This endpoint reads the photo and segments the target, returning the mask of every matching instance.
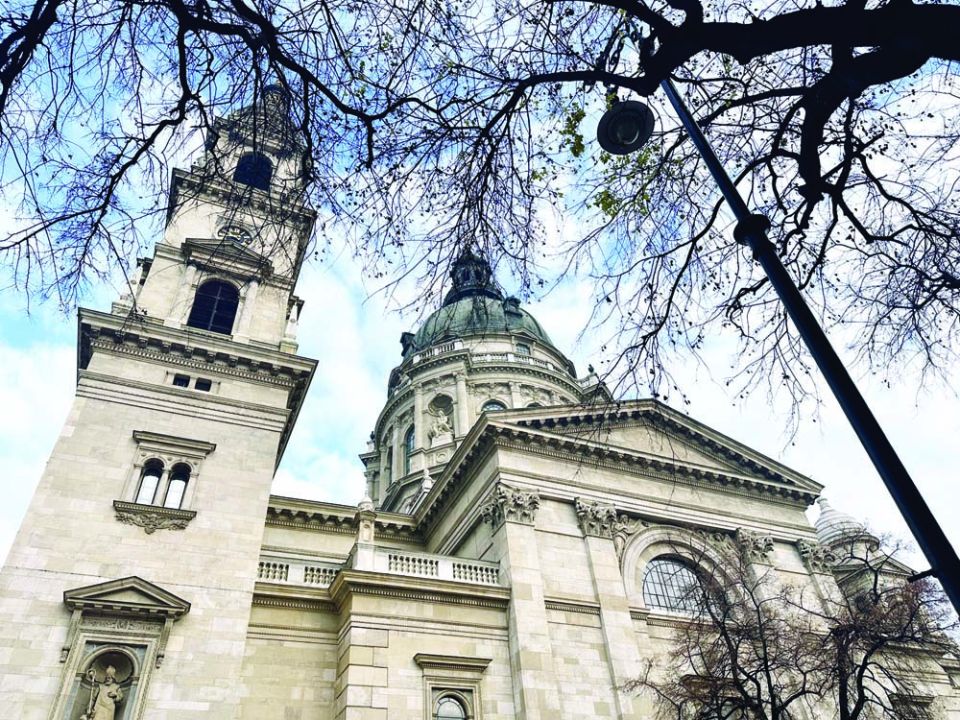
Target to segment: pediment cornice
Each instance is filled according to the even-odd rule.
[[[165,618],[176,619],[190,611],[190,603],[157,585],[136,576],[127,577],[65,591],[63,595],[64,602],[70,610],[100,614],[132,616],[146,618]]]

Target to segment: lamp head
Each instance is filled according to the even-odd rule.
[[[598,142],[604,150],[612,154],[623,155],[635,151],[644,145],[652,136],[654,128],[654,115],[645,103],[637,101],[619,101],[604,113],[598,124],[597,133]]]

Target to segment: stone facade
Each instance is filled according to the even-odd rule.
[[[0,578],[0,706],[3,717],[45,720],[111,719],[428,720],[445,701],[476,720],[651,718],[649,700],[621,688],[668,648],[678,617],[645,603],[642,577],[653,558],[690,552],[719,563],[728,549],[823,597],[842,592],[831,573],[834,559],[803,514],[822,489],[817,483],[654,401],[614,402],[594,376],[577,379],[573,367],[517,301],[500,295],[483,261],[467,254],[455,268],[451,295],[418,333],[403,336],[404,352],[363,460],[370,495],[356,507],[270,496],[270,483],[316,363],[294,354],[301,302],[292,295],[313,213],[296,202],[296,148],[285,145],[281,119],[260,153],[272,160],[272,184],[266,190],[208,176],[209,158],[175,177],[172,219],[151,260],[109,313],[81,310],[77,397]],[[230,333],[195,326],[200,287],[211,279],[235,285],[238,299]],[[960,664],[942,657],[922,676],[925,689],[947,716],[960,718]],[[256,111],[248,109],[220,124],[223,159],[250,155],[241,130]],[[290,212],[270,215],[281,198]],[[267,111],[283,112],[276,97]]]

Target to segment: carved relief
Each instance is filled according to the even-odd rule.
[[[589,536],[608,538],[613,538],[614,530],[617,519],[617,514],[614,506],[596,501],[586,501],[575,497],[575,510],[580,528],[584,535]]]
[[[774,546],[772,536],[764,535],[740,528],[736,534],[736,541],[741,553],[745,559],[751,562],[769,562]]]
[[[540,504],[540,499],[537,491],[527,491],[511,487],[502,483],[498,483],[495,488],[491,499],[481,510],[481,518],[485,521],[491,523],[495,529],[507,521],[533,525],[535,516]]]
[[[651,526],[646,521],[640,520],[632,520],[624,514],[619,514],[616,519],[613,528],[613,539],[615,549],[618,559],[622,561],[624,549],[628,539],[633,535],[645,528]]]
[[[175,509],[120,501],[114,501],[116,519],[122,523],[135,525],[143,528],[146,534],[151,534],[157,530],[165,529],[174,530],[183,530],[196,515],[195,511]]]
[[[836,555],[826,548],[819,544],[810,542],[800,539],[797,543],[797,549],[807,569],[812,573],[830,573],[832,566],[836,563],[837,559]]]

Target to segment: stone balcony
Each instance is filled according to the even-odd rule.
[[[296,559],[265,555],[261,556],[258,567],[257,580],[261,582],[305,587],[324,588],[329,587],[341,569],[367,570],[386,575],[427,578],[471,585],[502,586],[498,563],[464,559],[450,556],[419,553],[377,546],[372,553],[372,561],[356,561],[364,555],[354,553],[342,564],[320,561]]]

